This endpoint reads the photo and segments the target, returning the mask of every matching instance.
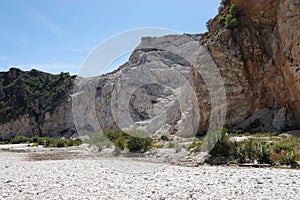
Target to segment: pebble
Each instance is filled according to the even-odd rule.
[[[0,152],[0,187],[0,199],[92,199],[172,199],[300,199],[300,170],[284,169],[256,168],[243,168],[228,166],[211,166],[187,167],[137,161],[129,159],[117,159],[101,158],[69,160],[62,160],[28,161],[16,154],[5,152]],[[15,166],[13,167],[5,168],[5,166]]]

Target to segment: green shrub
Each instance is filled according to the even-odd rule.
[[[73,146],[78,146],[82,144],[83,144],[82,140],[78,138],[74,139],[76,140],[70,140],[73,142]]]
[[[234,148],[232,152],[236,152],[234,154],[235,157],[239,163],[252,162],[256,160],[260,163],[271,163],[271,153],[269,145],[265,142],[254,141],[253,139],[250,139],[238,142],[235,143]]]
[[[127,131],[128,133],[123,132],[125,131],[119,130],[107,130],[102,133],[98,133],[93,135],[90,140],[87,141],[88,143],[96,146],[101,150],[106,147],[107,148],[112,146],[113,145],[118,148],[122,150],[127,149],[132,152],[142,152],[146,151],[151,148],[153,142],[151,138],[146,136],[148,135],[145,132],[136,130],[138,131],[131,130],[133,131]]]
[[[29,138],[24,136],[15,136],[15,137],[11,139],[10,143],[14,144],[18,144],[23,143],[30,142]]]
[[[222,0],[219,7],[218,6],[218,11],[221,12],[225,7],[229,5],[231,1],[229,0]]]
[[[31,140],[32,143],[38,143],[38,137],[32,137]]]
[[[238,27],[239,23],[238,20],[239,14],[240,16],[240,11],[237,5],[235,4],[232,4],[228,10],[227,14],[225,14],[219,17],[218,22],[219,20],[219,25],[222,27],[230,28],[234,28]]]
[[[229,12],[232,16],[237,17],[240,13],[240,11],[237,5],[236,4],[232,4],[234,5],[231,5],[229,9]]]
[[[115,145],[122,150],[124,150],[126,147],[126,141],[125,137],[120,137],[118,138],[114,141],[114,143]]]
[[[128,140],[127,141],[127,148],[128,148],[130,152],[144,152],[150,149],[153,143],[153,142],[151,138],[144,138],[129,136]]]
[[[239,142],[240,143],[236,143],[235,150],[235,156],[239,164],[240,163],[245,163],[247,160],[248,155],[246,150],[245,143]]]
[[[125,132],[124,132],[121,130],[115,129],[117,130],[110,130],[104,131],[104,135],[108,137],[107,138],[111,141],[113,141],[121,137],[124,137],[126,135]]]
[[[43,145],[45,147],[52,147],[59,148],[63,147],[78,146],[82,144],[82,141],[79,139],[71,140],[73,139],[63,139],[47,137],[40,137],[39,139],[38,137],[38,142],[36,142],[40,145]]]
[[[32,144],[33,147],[38,147],[40,145],[37,143],[38,142]]]
[[[194,139],[196,140],[193,140],[192,144],[189,145],[187,149],[189,150],[193,149],[193,152],[199,152],[201,149],[202,143],[203,145],[203,140],[199,139]]]
[[[227,14],[225,18],[225,27],[230,28],[234,28],[238,26],[239,24],[236,18],[237,17],[235,17],[231,14]]]
[[[274,143],[273,150],[277,153],[281,153],[279,152],[289,150],[289,146],[288,148],[287,144],[282,143],[284,144],[280,143],[276,143],[275,145]]]
[[[230,141],[228,135],[226,134],[227,130],[226,129],[220,130],[220,133],[214,134],[209,134],[212,135],[212,138],[208,139],[212,141],[208,142],[212,144],[209,145],[213,145],[213,148],[208,152],[213,156],[229,156],[231,152],[232,148],[233,150],[234,143]],[[216,138],[213,138],[214,137]]]
[[[257,158],[259,163],[267,163],[265,164],[271,163],[270,154],[271,156],[271,151],[269,149],[269,145],[265,142],[261,142],[263,143],[257,143],[255,147],[256,147],[255,150]]]
[[[220,6],[224,6],[224,7],[230,4],[231,0],[222,0],[220,4],[222,5]]]
[[[296,159],[296,155],[294,151],[290,151],[288,152],[281,158],[280,163],[282,165],[290,165],[292,166],[297,164]]]
[[[53,144],[49,146],[54,147],[58,147],[59,148],[67,146],[65,145],[66,143],[66,141],[58,139],[57,139],[53,141],[55,142],[51,143]]]
[[[54,138],[46,137],[41,137],[37,139],[39,140],[38,141],[39,145],[43,145],[45,147],[49,147],[51,143],[52,144],[53,143],[55,139]]]
[[[62,147],[77,146],[82,144],[82,141],[79,139],[71,140],[73,139],[61,139],[49,137],[34,137],[30,138],[23,136],[17,136],[13,138],[8,142],[5,143],[9,143],[13,144],[26,143],[34,143],[33,146],[43,145],[45,147]]]

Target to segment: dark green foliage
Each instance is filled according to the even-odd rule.
[[[108,130],[110,131],[105,131],[104,133],[107,137],[114,145],[122,150],[124,150],[126,146],[126,140],[128,137],[128,135],[124,132],[120,130]]]
[[[258,143],[255,148],[257,158],[259,163],[267,163],[265,164],[271,163],[270,154],[271,156],[271,151],[269,149],[269,145],[265,142],[261,142],[263,143]]]
[[[7,143],[17,144],[24,143],[34,143],[39,145],[43,145],[45,147],[62,147],[77,146],[82,144],[82,141],[79,139],[71,140],[73,139],[62,139],[47,137],[34,137],[30,138],[23,136],[17,136],[13,138]]]
[[[45,147],[59,147],[57,148],[63,147],[74,146],[78,146],[82,144],[82,141],[79,139],[71,140],[73,139],[62,139],[47,137],[40,137],[42,138],[38,138],[38,143],[39,145],[43,145]]]
[[[264,142],[255,141],[251,139],[247,139],[249,140],[239,141],[241,142],[236,142],[235,147],[235,149],[233,149],[235,156],[239,163],[252,162],[256,159],[259,163],[263,163],[267,164],[271,163],[271,158],[270,160],[271,152],[268,143]]]
[[[71,92],[75,76],[71,76],[67,73],[62,73],[58,75],[54,75],[34,70],[28,72],[24,72],[16,68],[12,68],[7,72],[0,72],[0,123],[4,123],[17,118],[21,115],[27,114],[32,117],[34,117],[37,123],[42,123],[46,112],[53,112],[57,106],[64,102],[67,97]]]
[[[209,153],[213,156],[229,156],[230,154],[230,152],[234,144],[234,143],[230,141],[228,135],[226,134],[227,130],[225,129],[221,131],[221,134],[219,138],[215,144],[214,146]]]
[[[152,147],[153,142],[151,138],[147,136],[148,135],[143,132],[139,131],[128,131],[128,133],[125,132],[121,130],[108,130],[103,133],[98,133],[93,135],[90,140],[87,141],[88,143],[96,146],[101,150],[106,147],[110,147],[112,144],[122,150],[128,149],[131,152],[142,152],[146,151]]]
[[[29,138],[28,138],[24,136],[17,136],[13,138],[10,140],[11,145],[12,144],[17,144],[29,142]]]
[[[221,6],[225,6],[224,7],[230,4],[231,1],[229,0],[222,0],[221,2]]]
[[[209,19],[206,23],[206,27],[209,32],[210,26],[210,25],[213,19]]]
[[[281,158],[279,162],[281,163],[279,164],[285,165],[289,165],[293,166],[297,164],[296,159],[296,155],[294,151],[290,151],[288,152]]]
[[[276,153],[280,153],[281,151],[285,151],[291,149],[286,145],[288,144],[284,144],[278,143],[279,144],[274,144],[273,149]]]
[[[160,140],[165,141],[169,141],[169,139],[167,135],[162,135],[160,138]]]
[[[229,0],[222,0],[218,9],[219,12],[221,12],[225,7],[229,5],[231,1]]]
[[[225,14],[219,17],[219,24],[223,27],[229,28],[231,29],[235,28],[239,26],[238,18],[240,14],[240,11],[237,5],[236,4],[232,4],[229,8],[227,12],[227,14]]]
[[[150,149],[152,145],[152,139],[150,138],[142,138],[130,136],[127,141],[127,148],[128,148],[130,152],[144,152]]]
[[[229,9],[229,12],[232,16],[237,17],[240,13],[238,6],[236,4],[232,4]]]
[[[237,19],[239,15],[240,12],[236,4],[232,4],[234,5],[231,5],[229,9],[229,13],[226,15],[225,20],[225,27],[230,28],[234,28],[238,26],[239,24],[239,23]]]
[[[232,14],[227,14],[225,20],[225,27],[232,28],[237,27],[239,23],[238,22],[236,18],[235,17],[234,18]]]
[[[193,150],[193,152],[199,152],[201,149],[201,147],[203,143],[203,139],[196,139],[194,140],[193,140],[192,144],[191,144],[186,148],[189,150]]]

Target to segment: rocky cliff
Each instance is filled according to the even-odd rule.
[[[8,139],[16,135],[21,135],[32,136],[36,135],[43,136],[56,136],[58,137],[65,136],[69,137],[76,132],[72,117],[71,100],[70,96],[75,78],[66,73],[62,73],[58,75],[54,75],[34,70],[27,72],[22,71],[16,68],[12,68],[7,72],[0,72],[0,139],[3,140]]]
[[[227,116],[228,124],[235,124],[261,110],[266,113],[265,108],[273,110],[280,109],[280,112],[268,113],[274,116],[273,127],[277,129],[294,128],[299,128],[299,98],[300,90],[299,83],[300,67],[299,63],[300,55],[300,34],[298,30],[300,23],[300,6],[299,2],[288,0],[247,1],[233,0],[227,2],[217,17],[210,24],[209,32],[201,42],[208,48],[216,63],[221,71],[225,81],[228,85],[226,88],[227,96],[233,100],[229,102],[229,111]],[[237,27],[224,29],[220,24],[220,18],[227,15],[232,4],[236,4],[240,12],[237,18],[239,23]],[[238,93],[231,90],[241,85],[241,89]],[[259,126],[259,120],[252,125],[257,125],[260,129],[264,129],[263,124]]]
[[[55,89],[52,94],[62,95],[52,112],[46,112],[43,106],[53,104],[49,101],[42,101],[41,105],[31,106],[30,101],[1,113],[0,132],[3,139],[16,134],[51,134],[74,133],[76,129],[81,134],[85,135],[102,130],[119,128],[126,129],[142,129],[155,134],[172,133],[185,136],[199,134],[204,134],[209,129],[217,128],[221,125],[236,131],[281,131],[300,128],[300,31],[300,3],[292,0],[258,0],[254,1],[228,0],[223,2],[218,15],[209,22],[209,32],[199,35],[172,35],[156,38],[145,37],[131,55],[129,61],[114,72],[90,79],[76,78],[71,103],[70,92],[58,93]],[[6,91],[3,103],[19,98],[8,96]],[[11,82],[19,78],[13,75],[14,69],[4,76],[11,76]],[[19,113],[14,114],[14,118],[8,117],[10,112],[25,108]]]

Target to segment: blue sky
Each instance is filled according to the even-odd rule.
[[[153,0],[149,1],[143,0],[107,0],[105,1],[99,0],[0,0],[0,71],[6,71],[12,66],[18,67],[24,70],[28,70],[33,68],[53,73],[58,73],[62,71],[77,74],[81,65],[93,49],[108,38],[119,33],[133,29],[147,27],[157,27],[174,30],[183,33],[200,33],[206,31],[205,22],[216,15],[220,0],[211,0],[207,1],[201,0]]]

